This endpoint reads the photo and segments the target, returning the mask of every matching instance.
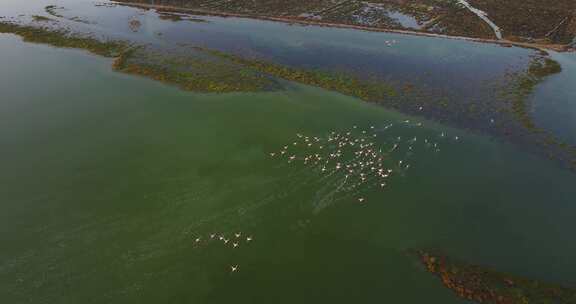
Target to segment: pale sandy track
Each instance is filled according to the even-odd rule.
[[[503,38],[501,30],[490,18],[489,20],[487,13],[470,5],[466,0],[459,0],[457,1],[461,4],[474,14],[476,15],[492,28],[494,32],[495,36],[498,40],[502,40]]]

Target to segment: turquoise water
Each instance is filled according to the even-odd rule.
[[[0,89],[3,95],[0,105],[0,240],[0,292],[5,303],[326,303],[391,301],[403,303],[463,303],[404,251],[413,248],[436,248],[460,258],[524,276],[567,284],[574,283],[576,247],[569,232],[574,230],[574,174],[515,147],[418,118],[410,117],[351,98],[319,89],[287,83],[287,91],[217,95],[188,93],[144,79],[111,72],[110,61],[79,51],[27,44],[10,35],[0,36]],[[394,176],[385,190],[368,189],[361,194],[367,201],[359,204],[356,196],[333,198],[326,194],[337,186],[324,181],[317,172],[269,156],[295,140],[297,133],[319,136],[352,130],[354,125],[365,131],[373,125],[378,135],[375,145],[386,147],[398,137],[426,139],[439,144],[439,153],[414,145],[414,155],[406,160],[413,166],[403,174]],[[406,159],[404,155],[390,154],[390,162]],[[231,240],[225,244],[218,236]]]

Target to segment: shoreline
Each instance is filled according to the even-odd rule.
[[[116,59],[112,64],[115,71],[144,77],[176,86],[188,91],[218,93],[266,90],[270,83],[263,80],[268,76],[313,86],[381,105],[409,115],[423,115],[423,112],[416,112],[416,108],[421,104],[422,99],[415,98],[408,102],[404,99],[391,99],[387,97],[398,95],[394,87],[385,82],[364,81],[335,74],[329,75],[303,69],[296,69],[266,61],[252,60],[213,50],[194,47],[195,51],[201,51],[235,64],[237,68],[228,68],[220,65],[206,66],[206,70],[215,73],[201,74],[169,69],[160,62],[146,64],[130,63],[129,59],[133,56],[138,46],[126,41],[100,40],[80,34],[75,35],[69,31],[0,21],[0,33],[11,33],[22,37],[25,42],[46,44],[58,47],[85,49],[95,54]],[[541,50],[539,56],[543,62],[534,57],[526,71],[511,76],[510,89],[494,88],[507,96],[506,111],[510,115],[503,116],[502,124],[489,130],[479,124],[478,108],[472,112],[469,108],[463,108],[457,103],[449,107],[450,100],[441,96],[437,98],[426,98],[434,101],[427,106],[430,110],[430,115],[425,115],[430,119],[446,123],[458,128],[484,132],[530,148],[536,153],[547,156],[572,171],[576,171],[576,147],[571,147],[536,126],[529,116],[526,99],[546,76],[561,72],[561,67],[549,57],[549,53]],[[228,77],[220,78],[218,71],[223,71],[225,76],[241,74],[245,77]],[[469,114],[470,120],[466,123],[459,121],[458,117]],[[488,110],[484,112],[492,117],[501,115],[502,111],[492,112]],[[203,62],[191,60],[191,65],[202,65]],[[411,88],[401,92],[408,95],[415,88]],[[434,115],[442,112],[445,115]],[[171,63],[164,60],[164,64]],[[249,73],[238,73],[242,71]]]
[[[484,43],[499,45],[503,47],[511,47],[513,46],[532,49],[545,52],[549,51],[562,52],[576,52],[576,48],[571,47],[570,45],[554,44],[542,44],[514,41],[503,39],[502,40],[461,36],[455,36],[418,31],[384,28],[379,28],[366,26],[334,23],[302,19],[295,17],[279,17],[251,14],[232,13],[174,6],[153,4],[132,3],[112,1],[110,2],[117,5],[147,9],[157,9],[180,13],[184,13],[196,15],[200,15],[222,17],[231,17],[252,19],[293,24],[297,24],[305,26],[309,25],[334,28],[351,29],[373,32],[393,33],[400,34],[426,37],[450,39]]]

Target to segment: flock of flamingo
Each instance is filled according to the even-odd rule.
[[[426,136],[419,133],[420,137],[412,135],[407,136],[408,132],[395,133],[394,128],[413,127],[421,127],[423,123],[415,123],[408,120],[390,123],[381,127],[370,126],[363,128],[355,126],[343,131],[332,131],[322,136],[314,136],[297,133],[294,139],[277,150],[268,154],[270,158],[279,162],[279,169],[290,167],[296,174],[289,179],[297,185],[292,191],[298,191],[305,187],[313,188],[317,195],[313,198],[316,212],[337,201],[348,200],[362,204],[367,203],[376,191],[386,190],[394,176],[405,176],[407,171],[412,168],[415,152],[423,150],[433,153],[439,153],[442,140],[460,141],[458,136],[449,137],[444,131],[438,135]],[[220,243],[232,249],[242,247],[253,240],[252,236],[238,232],[231,234],[214,233],[201,237],[197,237],[193,242],[198,245],[213,243]],[[229,265],[230,272],[238,272],[239,265]]]
[[[373,126],[364,129],[354,126],[350,129],[340,132],[333,131],[325,136],[308,136],[297,133],[294,141],[285,145],[279,150],[269,153],[270,157],[278,159],[289,165],[304,167],[320,176],[315,176],[316,181],[322,181],[330,187],[335,188],[329,193],[332,198],[338,193],[345,194],[344,197],[353,196],[357,202],[362,203],[368,200],[362,193],[375,188],[384,189],[389,185],[391,178],[395,175],[404,175],[412,166],[410,162],[419,147],[436,153],[440,152],[440,146],[436,138],[426,138],[396,136],[390,131],[394,124],[389,124],[381,128]],[[421,127],[422,123],[411,123],[408,119],[397,124],[414,127]],[[441,133],[440,138],[447,138],[446,133]],[[459,136],[453,136],[454,141],[459,141]]]

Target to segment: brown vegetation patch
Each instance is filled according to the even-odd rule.
[[[416,254],[427,270],[439,278],[444,286],[452,290],[458,297],[479,303],[510,304],[543,303],[571,304],[576,303],[576,289],[548,283],[500,272],[487,267],[470,264],[439,254],[417,249]]]
[[[18,24],[11,22],[0,22],[0,33],[11,33],[22,37],[24,41],[29,42],[51,45],[57,47],[85,49],[95,54],[107,57],[114,57],[121,53],[126,48],[127,43],[120,41],[103,41],[90,37],[73,34],[72,32],[60,29],[58,30],[45,27],[38,27]]]
[[[553,1],[531,0],[509,0],[505,1],[497,0],[470,0],[469,2],[474,6],[486,12],[489,16],[503,31],[504,36],[508,39],[523,41],[534,41],[543,40],[556,43],[570,43],[576,35],[576,29],[571,27],[576,18],[576,1],[572,0],[557,0]]]

